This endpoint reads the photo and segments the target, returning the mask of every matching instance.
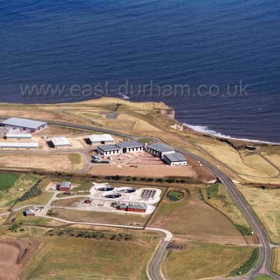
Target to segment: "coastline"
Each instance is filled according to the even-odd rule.
[[[235,140],[238,141],[249,142],[257,144],[261,144],[276,145],[280,146],[280,143],[267,141],[263,140],[249,139],[245,138],[241,138],[233,137],[229,135],[225,135],[221,133],[210,129],[206,126],[196,125],[192,125],[185,123],[183,123],[183,126],[188,128],[200,134],[202,134],[220,138],[225,139]]]

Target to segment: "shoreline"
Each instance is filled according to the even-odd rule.
[[[221,133],[210,129],[206,126],[196,125],[192,125],[185,123],[183,123],[183,126],[193,130],[194,131],[198,133],[216,137],[224,139],[229,139],[238,141],[249,142],[257,144],[262,144],[275,145],[279,146],[280,144],[280,143],[267,141],[263,140],[257,140],[253,139],[241,138],[233,137],[229,135],[225,135]]]

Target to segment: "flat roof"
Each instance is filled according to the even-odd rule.
[[[99,142],[106,141],[104,142],[108,141],[107,142],[111,141],[109,142],[114,142],[114,138],[109,134],[96,134],[92,135],[88,137],[91,142]]]
[[[19,127],[23,127],[32,129],[36,129],[42,126],[48,124],[45,122],[37,121],[28,119],[20,118],[10,118],[2,122],[2,124],[7,125],[15,126]]]
[[[115,145],[121,148],[130,148],[143,147],[143,144],[140,143],[136,141],[123,141],[125,142],[121,142]]]
[[[39,148],[39,144],[37,143],[25,143],[19,142],[21,143],[13,142],[0,142],[0,148]]]
[[[51,142],[52,142],[54,146],[70,146],[70,144],[67,138],[65,137],[53,137],[52,139],[51,137]]]
[[[155,144],[148,145],[148,149],[149,148],[156,151],[163,153],[164,152],[171,152],[175,150],[171,147],[165,144],[159,142],[157,143],[153,143]]]
[[[17,133],[7,133],[5,136],[5,137],[10,138],[32,138],[32,134],[25,134],[21,133],[15,134]]]
[[[166,154],[165,157],[171,162],[178,162],[187,161],[184,155],[178,152],[173,152],[175,153]]]
[[[120,150],[120,147],[119,147],[115,145],[110,144],[108,145],[103,145],[96,147],[99,149],[105,152]]]

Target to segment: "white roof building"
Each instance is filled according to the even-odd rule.
[[[7,133],[5,136],[5,138],[10,139],[30,139],[32,138],[32,134],[26,133],[27,134],[21,133],[17,133],[19,134],[13,133]]]
[[[109,134],[95,134],[88,137],[90,143],[92,144],[96,143],[100,143],[102,144],[115,142],[114,138]]]
[[[50,140],[53,146],[56,147],[63,147],[70,146],[70,143],[66,137],[52,137],[54,138],[50,138],[52,139]]]
[[[18,149],[23,148],[29,149],[34,148],[39,148],[39,144],[35,142],[33,143],[24,143],[20,142],[22,143],[12,142],[0,142],[0,148],[14,148]]]

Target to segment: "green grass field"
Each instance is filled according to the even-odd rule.
[[[68,237],[58,237],[46,238],[43,244],[38,251],[24,268],[20,280],[41,280],[50,279],[63,280],[61,279],[74,280],[80,279],[87,280],[107,280],[111,279],[134,280],[146,280],[146,266],[158,242],[154,239],[150,238],[142,238],[131,241],[99,240],[82,238]]]
[[[3,174],[0,174],[0,208],[6,209],[14,204],[18,198],[22,196],[25,192],[37,182],[39,178],[38,176],[30,175],[7,174],[5,174],[1,173]]]
[[[246,247],[229,246],[207,243],[192,242],[186,244],[186,249],[174,251],[169,251],[163,267],[164,274],[167,279],[177,280],[188,279],[196,280],[194,279],[217,277],[224,277],[229,275],[231,271],[240,267],[249,258],[252,253],[253,249]]]
[[[51,198],[53,194],[52,192],[49,192],[45,190],[45,189],[51,181],[51,179],[49,178],[45,178],[38,184],[38,188],[42,189],[41,190],[41,194],[37,196],[29,198],[29,199],[22,201],[18,201],[13,208],[14,209],[27,205],[45,205]]]
[[[274,279],[269,276],[263,275],[261,275],[259,276],[254,277],[254,280],[272,280]]]
[[[73,153],[69,155],[70,160],[73,165],[77,165],[81,164],[82,160],[82,158],[80,154],[76,153]]]
[[[244,235],[251,235],[252,230],[249,227],[249,226],[241,213],[229,195],[224,186],[225,185],[219,184],[213,184],[215,185],[211,185],[206,188],[201,189],[202,191],[203,199],[208,203],[229,217],[234,224],[237,229]]]

